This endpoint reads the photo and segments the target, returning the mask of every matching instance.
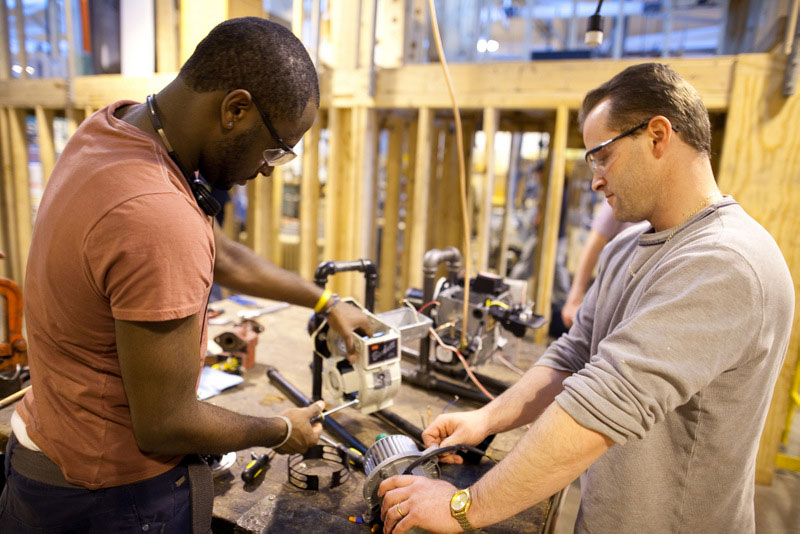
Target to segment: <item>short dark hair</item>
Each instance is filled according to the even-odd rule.
[[[579,122],[582,127],[586,117],[600,102],[607,99],[611,102],[607,128],[621,131],[634,126],[652,116],[662,115],[668,118],[678,130],[678,135],[688,144],[710,156],[711,152],[711,127],[707,109],[696,90],[676,72],[666,65],[657,63],[644,63],[629,67],[586,95],[579,114]]]
[[[300,117],[310,99],[314,96],[317,107],[320,99],[317,72],[303,44],[285,27],[258,17],[246,17],[227,20],[216,26],[197,46],[193,53],[180,70],[180,78],[193,90],[199,92],[242,89],[247,89],[274,120],[294,120]]]

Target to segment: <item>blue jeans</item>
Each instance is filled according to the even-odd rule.
[[[16,472],[10,464],[14,446],[5,457],[6,485],[0,497],[0,534],[113,533],[186,534],[191,532],[190,486],[187,467],[182,464],[163,474],[135,483],[96,490],[60,487],[42,483],[29,479]]]

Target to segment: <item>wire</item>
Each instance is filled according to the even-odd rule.
[[[502,354],[498,349],[494,355],[502,364],[508,368],[521,376],[526,373],[518,367],[509,362],[506,358],[504,358]]]
[[[475,376],[466,360],[456,348],[445,344],[434,330],[430,328],[430,332],[441,347],[454,353],[458,357],[473,383],[490,399],[494,400],[495,396],[490,393],[480,382]]]
[[[449,407],[454,404],[460,399],[458,395],[455,395],[453,399],[454,400],[449,401],[443,408],[441,413],[444,414]]]
[[[418,311],[407,299],[403,299],[403,304],[408,307],[412,310],[414,314],[414,318],[415,322],[419,322],[419,315]]]
[[[439,56],[448,90],[452,103],[457,143],[458,162],[460,182],[460,191],[461,209],[464,232],[464,271],[463,318],[463,324],[468,325],[469,285],[470,276],[471,252],[470,240],[471,232],[467,208],[466,179],[464,148],[462,126],[459,107],[457,102],[444,52],[435,9],[434,0],[428,0],[429,9],[436,48]],[[466,346],[466,329],[462,329],[460,344],[462,348]]]
[[[423,454],[415,460],[404,470],[403,475],[408,475],[418,466],[427,461],[431,458],[451,451],[459,450],[467,452],[473,452],[488,458],[496,464],[496,460],[492,459],[486,452],[474,446],[463,444],[458,444],[439,448],[435,448]]]
[[[432,305],[436,305],[436,306],[440,305],[440,302],[435,300],[426,303],[420,307],[417,311],[421,313],[426,309]]]
[[[600,13],[601,7],[603,3],[603,0],[599,0],[598,5],[594,14],[594,15],[598,15]]]

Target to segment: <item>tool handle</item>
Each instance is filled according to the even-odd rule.
[[[250,483],[262,473],[268,466],[270,462],[270,458],[267,454],[263,454],[250,461],[242,472],[241,475],[242,480],[246,483]]]

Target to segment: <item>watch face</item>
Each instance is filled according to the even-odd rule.
[[[455,497],[454,495],[452,506],[453,510],[457,512],[463,510],[466,505],[468,501],[468,497],[466,493],[459,492]]]

